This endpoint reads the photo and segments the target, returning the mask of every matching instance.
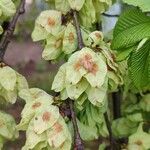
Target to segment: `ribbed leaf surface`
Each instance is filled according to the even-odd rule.
[[[130,72],[132,80],[136,87],[140,89],[146,87],[150,87],[150,40],[148,41],[137,51],[136,50],[134,51],[133,52],[130,59],[131,59],[130,62]]]
[[[147,16],[139,10],[137,9],[131,9],[122,14],[119,19],[114,30],[114,35],[113,33],[114,38],[111,45],[112,49],[119,50],[125,48],[127,48],[142,40],[142,39],[146,37],[150,37],[150,17]]]

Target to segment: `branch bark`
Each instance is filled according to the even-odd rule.
[[[74,108],[74,104],[72,100],[69,100],[70,111],[73,125],[74,131],[74,137],[75,135],[74,140],[74,150],[84,150],[84,146],[83,146],[79,131],[77,124],[75,111]]]
[[[106,112],[105,111],[104,116],[106,124],[109,134],[110,148],[110,150],[114,150],[114,141],[112,133],[111,124],[108,117],[108,113]]]
[[[83,38],[82,40],[82,35],[80,27],[77,16],[77,11],[73,10],[73,16],[74,24],[76,28],[77,35],[78,39],[78,48],[81,49],[84,47]]]
[[[120,111],[121,107],[120,94],[119,90],[118,92],[112,93],[113,105],[113,113],[114,119],[120,118],[121,116],[121,109]]]
[[[9,27],[5,31],[1,40],[0,45],[0,62],[2,62],[4,58],[5,53],[11,38],[14,32],[16,24],[18,20],[19,16],[25,12],[25,0],[21,0],[20,5],[18,7],[14,16],[9,24]]]

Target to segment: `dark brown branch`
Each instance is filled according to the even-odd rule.
[[[74,137],[75,135],[74,140],[74,150],[84,150],[84,148],[81,137],[80,136],[79,130],[77,125],[76,116],[75,112],[74,107],[73,101],[69,99],[69,103],[71,116],[74,130]]]
[[[113,105],[113,113],[114,119],[116,119],[120,117],[121,117],[121,109],[120,111],[121,107],[120,94],[120,92],[114,92],[116,93],[112,93]]]
[[[8,28],[5,32],[1,40],[0,45],[0,62],[2,62],[6,51],[7,47],[14,32],[16,24],[18,20],[19,16],[25,12],[25,0],[21,0],[20,5],[18,7],[18,9],[17,9],[15,14],[10,23]]]
[[[109,120],[107,112],[105,112],[104,115],[105,120],[106,124],[109,134],[110,148],[110,150],[114,150],[114,141],[112,133],[111,124]]]
[[[74,10],[73,11],[73,16],[74,24],[76,28],[77,35],[78,39],[78,48],[81,49],[85,46],[84,45],[81,32],[80,26],[78,21],[77,14],[78,12]]]
[[[119,15],[117,14],[108,14],[104,13],[101,15],[108,17],[119,17]]]

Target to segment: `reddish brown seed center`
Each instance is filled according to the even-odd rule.
[[[55,20],[53,18],[49,17],[47,21],[48,25],[51,26],[55,26]]]
[[[99,40],[101,38],[101,34],[97,32],[96,31],[95,35]]]
[[[138,145],[142,145],[142,141],[139,140],[135,143]]]
[[[57,123],[55,123],[54,126],[56,133],[58,133],[62,131],[63,129],[61,124]]]
[[[75,70],[78,70],[82,67],[89,72],[95,75],[98,70],[98,65],[92,60],[92,56],[90,54],[86,54],[84,57],[80,58],[78,62],[76,63],[74,67],[75,67]]]
[[[39,102],[37,102],[33,104],[32,107],[34,109],[35,109],[41,106],[41,103]]]
[[[46,111],[46,112],[43,113],[42,119],[44,122],[48,122],[50,120],[51,114],[50,113]]]
[[[68,37],[69,43],[73,43],[75,38],[73,33],[71,32],[70,32]]]

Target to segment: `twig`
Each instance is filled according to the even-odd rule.
[[[20,5],[18,7],[18,9],[17,9],[15,14],[9,25],[8,29],[6,30],[1,40],[0,45],[0,62],[2,62],[6,51],[8,45],[15,29],[16,24],[18,20],[19,16],[25,12],[25,0],[21,0]]]
[[[77,16],[77,11],[73,10],[73,18],[76,29],[78,40],[78,45],[79,49],[81,49],[85,46],[84,45],[83,41],[80,27]]]
[[[75,139],[74,144],[74,150],[84,150],[84,146],[83,146],[79,131],[77,124],[75,110],[74,111],[74,106],[73,101],[69,99],[69,103],[71,116],[74,130],[74,136],[75,134],[74,141]]]
[[[108,14],[104,13],[101,15],[108,17],[119,17],[119,15],[117,14]]]
[[[120,94],[119,92],[114,92],[116,93],[112,93],[113,105],[113,112],[114,116],[113,114],[114,118],[115,119],[116,119],[120,117],[121,117],[121,109],[120,111],[121,107]]]
[[[110,150],[114,150],[114,141],[112,133],[111,124],[109,120],[107,112],[105,112],[104,115],[105,120],[106,124],[109,134],[110,148]]]

